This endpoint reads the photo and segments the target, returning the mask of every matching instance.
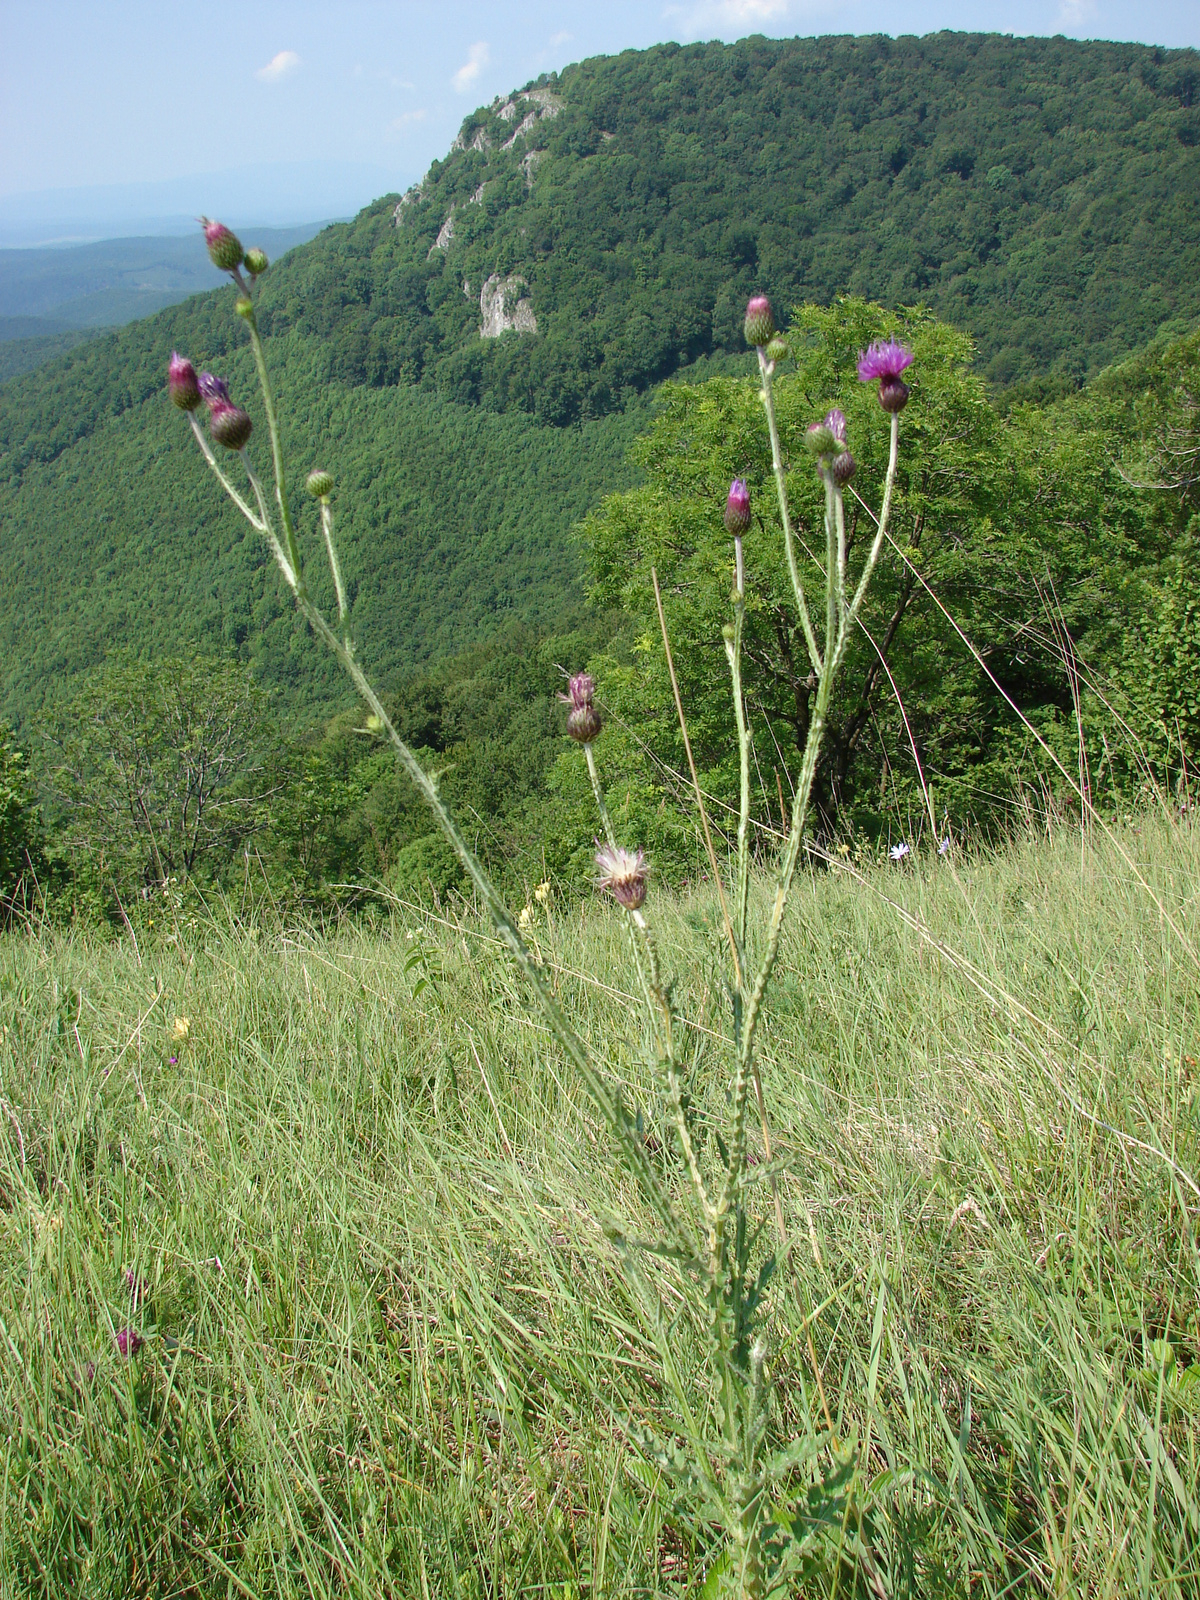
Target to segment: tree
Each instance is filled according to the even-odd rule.
[[[992,645],[1004,640],[1014,607],[998,546],[1011,566],[1012,540],[1002,540],[993,514],[1012,492],[1013,464],[981,381],[971,373],[972,341],[921,311],[895,316],[861,300],[844,298],[831,308],[802,307],[789,334],[793,364],[776,388],[790,509],[799,534],[802,577],[808,594],[823,588],[822,490],[802,437],[833,405],[844,411],[865,500],[875,498],[886,466],[887,421],[871,388],[857,382],[855,355],[874,339],[896,334],[915,350],[913,397],[902,419],[905,439],[892,522],[896,545],[882,560],[862,628],[849,653],[829,725],[814,800],[827,824],[845,806],[863,807],[899,766],[911,771],[910,736],[943,776],[958,776],[980,757],[979,674],[959,670],[960,649],[921,584],[917,571],[950,605],[978,618]],[[641,620],[642,634],[636,667],[599,670],[603,691],[654,752],[677,770],[684,764],[652,597],[651,569],[657,570],[696,756],[708,787],[721,799],[734,793],[736,744],[722,656],[715,649],[732,579],[732,548],[720,517],[731,478],[748,479],[755,515],[746,543],[748,610],[744,671],[756,735],[763,819],[778,815],[778,773],[804,744],[816,681],[786,575],[778,504],[754,390],[748,383],[719,379],[697,387],[668,386],[652,433],[638,447],[645,486],[607,500],[585,525],[595,597],[623,605]],[[851,512],[848,531],[851,564],[870,536],[868,513]]]
[[[29,874],[37,869],[41,855],[40,819],[25,755],[18,745],[11,729],[0,723],[0,921],[9,916],[24,897],[22,890],[28,883]]]
[[[95,873],[122,892],[191,877],[218,878],[269,819],[268,802],[286,786],[277,736],[267,716],[267,696],[253,685],[246,670],[228,661],[200,658],[145,662],[119,657],[85,680],[82,689],[53,715],[46,726],[48,787],[58,807],[61,849],[79,869]]]

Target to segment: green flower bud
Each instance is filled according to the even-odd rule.
[[[238,315],[245,320],[249,320],[253,317],[254,309],[252,300],[247,296],[239,296],[235,303],[235,309]]]
[[[253,247],[246,252],[244,263],[247,271],[252,277],[256,277],[264,272],[269,264],[267,256],[261,248]]]
[[[787,358],[789,354],[789,346],[785,336],[776,333],[769,341],[766,347],[766,354],[768,359],[773,362],[778,362]]]
[[[764,296],[759,295],[751,298],[748,302],[744,324],[744,335],[747,343],[754,346],[766,346],[775,332],[775,325],[769,300]]]
[[[206,218],[200,218],[209,255],[214,265],[223,271],[233,271],[242,263],[244,254],[241,244],[234,234],[224,225]]]
[[[334,486],[334,479],[328,471],[315,469],[307,476],[306,487],[309,494],[318,499],[324,499],[331,493]]]

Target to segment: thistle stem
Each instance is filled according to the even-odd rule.
[[[761,396],[767,419],[772,451],[772,464],[776,485],[784,536],[787,562],[807,647],[813,668],[819,674],[822,669],[822,659],[810,618],[795,552],[795,543],[789,511],[786,481],[773,402],[770,365],[763,349],[759,347],[758,356],[762,381]]]
[[[247,321],[270,436],[276,493],[288,558],[295,577],[292,586],[298,597],[306,595],[299,550],[287,498],[284,460],[275,406],[261,340],[257,327],[256,316],[252,308]],[[239,273],[237,278],[245,290]]]

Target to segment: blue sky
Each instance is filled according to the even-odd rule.
[[[843,32],[927,33],[941,28],[1134,40],[1170,46],[1200,46],[1200,3],[1170,0],[1145,8],[1107,0],[862,0],[820,5],[813,0],[532,0],[523,4],[452,0],[286,0],[208,0],[0,0],[0,201],[33,191],[169,184],[190,175],[249,169],[248,185],[270,185],[270,167],[283,162],[297,182],[314,162],[351,211],[374,193],[403,188],[447,149],[463,116],[476,105],[571,60],[662,41]]]

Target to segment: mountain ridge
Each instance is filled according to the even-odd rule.
[[[993,385],[1044,380],[1069,387],[1200,312],[1200,55],[1190,50],[936,34],[921,40],[828,39],[663,47],[584,62],[470,113],[447,159],[433,164],[415,194],[386,196],[273,265],[263,281],[261,322],[278,375],[296,476],[319,461],[358,491],[338,502],[367,658],[391,676],[469,645],[506,620],[545,619],[575,598],[573,528],[594,498],[631,481],[623,455],[656,384],[672,375],[750,368],[739,326],[747,293],[767,289],[778,308],[851,290],[895,304],[918,298],[973,334]],[[223,288],[96,339],[0,390],[0,638],[5,656],[0,706],[27,715],[51,687],[121,643],[156,652],[180,643],[251,655],[298,705],[336,693],[330,682],[307,689],[298,628],[270,591],[262,551],[243,550],[226,509],[190,458],[190,442],[164,397],[165,365],[173,347],[228,377],[257,420],[245,337]],[[524,282],[537,333],[480,338],[480,297],[493,274]]]

